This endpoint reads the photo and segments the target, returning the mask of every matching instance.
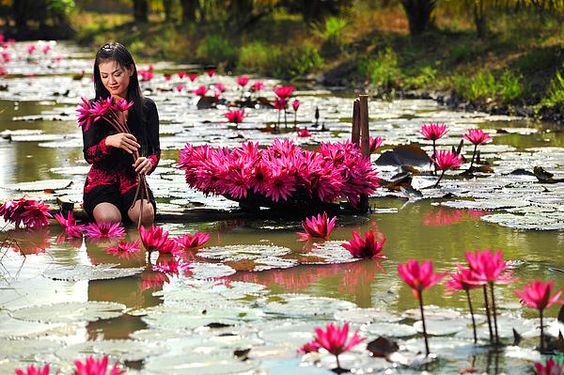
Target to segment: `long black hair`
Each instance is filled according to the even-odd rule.
[[[138,78],[136,65],[132,56],[125,46],[117,42],[111,42],[103,45],[97,52],[94,63],[94,83],[96,100],[109,97],[110,93],[105,87],[102,81],[99,66],[100,63],[108,61],[114,61],[123,68],[133,69],[133,74],[131,75],[127,92],[127,100],[134,103],[130,110],[139,120],[141,124],[140,128],[143,139],[141,143],[146,143],[146,128],[145,123],[146,121],[143,106],[144,99],[140,87]]]

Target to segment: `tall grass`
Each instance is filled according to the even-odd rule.
[[[388,90],[395,86],[398,86],[402,76],[401,71],[398,65],[398,58],[395,52],[389,47],[388,47],[378,53],[375,58],[361,61],[359,68],[360,74],[368,78],[375,87],[385,89],[383,90]]]
[[[223,62],[233,63],[233,62],[237,61],[238,54],[238,50],[229,40],[218,34],[211,34],[199,44],[196,50],[196,57],[201,61],[217,64]]]
[[[238,68],[243,71],[249,71],[261,74],[270,75],[279,78],[289,78],[302,75],[310,72],[318,68],[323,64],[323,60],[316,48],[307,43],[299,46],[289,46],[267,45],[257,41],[243,46],[240,50],[238,64]]]
[[[453,77],[453,86],[456,93],[463,98],[467,100],[474,101],[488,102],[494,100],[504,104],[508,104],[514,102],[522,96],[524,90],[521,76],[509,70],[505,70],[498,78],[491,71],[480,71],[473,76],[469,76],[462,74],[458,74]]]
[[[547,97],[542,101],[542,104],[559,109],[564,110],[564,76],[561,71],[557,71],[555,77],[551,82]]]

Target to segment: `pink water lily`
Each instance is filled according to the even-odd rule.
[[[244,109],[239,109],[241,110],[236,110],[230,111],[224,114],[224,115],[228,120],[228,121],[237,125],[242,122],[245,116],[245,112]]]
[[[78,120],[78,126],[83,127],[86,132],[89,128],[94,121],[94,116],[92,116],[92,111],[93,107],[90,101],[84,97],[81,97],[82,103],[80,103],[77,109],[78,115],[77,114]]]
[[[464,135],[463,137],[470,142],[475,145],[478,145],[487,143],[491,141],[492,139],[490,136],[481,129],[469,129]]]
[[[74,360],[75,368],[73,375],[120,375],[125,373],[125,371],[120,369],[117,362],[115,362],[112,368],[108,368],[108,363],[109,359],[108,356],[105,356],[101,359],[96,359],[92,356],[85,358],[84,362],[78,360]]]
[[[251,85],[250,90],[252,92],[261,91],[265,87],[264,83],[260,81],[256,81]]]
[[[292,102],[292,107],[295,112],[297,112],[299,108],[300,105],[300,101],[296,99]]]
[[[48,365],[47,363],[44,367],[37,366],[39,367],[35,367],[33,364],[28,366],[26,370],[18,369],[16,370],[15,375],[49,375],[50,367],[49,363]]]
[[[424,312],[423,293],[422,295],[423,290],[431,287],[437,283],[445,277],[447,273],[434,273],[432,261],[422,261],[420,265],[417,260],[409,260],[404,264],[398,264],[398,272],[400,277],[412,290],[413,295],[419,302],[420,311],[422,320],[426,352],[427,357],[430,353],[426,328]]]
[[[295,89],[293,86],[280,86],[273,89],[276,95],[280,98],[285,99],[289,98],[293,93]]]
[[[16,228],[18,228],[22,225],[27,228],[36,228],[43,227],[49,224],[49,220],[52,216],[49,212],[49,206],[37,201],[24,198],[21,198],[16,201],[7,201],[0,206],[0,215],[8,222],[14,223]]]
[[[439,150],[434,154],[434,158],[431,159],[434,164],[442,171],[441,175],[435,185],[436,188],[447,170],[456,168],[461,165],[463,161],[461,155],[455,153],[450,151],[445,151]]]
[[[299,349],[298,350],[299,353],[303,353],[305,354],[313,352],[318,352],[321,347],[318,342],[314,340],[305,344]]]
[[[138,240],[133,242],[127,242],[121,241],[115,246],[109,247],[106,249],[106,253],[117,257],[126,259],[132,256],[137,256],[140,252],[140,241]]]
[[[312,135],[309,131],[308,129],[301,129],[297,131],[297,136],[302,138],[309,137]]]
[[[171,79],[171,74],[166,73],[165,72],[164,77],[166,81],[170,81]]]
[[[121,223],[118,222],[114,223],[91,223],[84,227],[85,235],[90,238],[96,239],[111,238],[117,238],[125,236],[125,229],[121,225]]]
[[[182,79],[186,76],[186,72],[184,71],[180,71],[177,73],[179,78]]]
[[[301,224],[305,232],[297,232],[299,237],[299,241],[306,241],[310,240],[314,238],[321,238],[327,240],[335,225],[336,217],[329,218],[327,213],[323,211],[323,214],[319,214],[310,218],[306,218],[306,221]]]
[[[540,326],[541,330],[540,341],[540,352],[544,351],[544,336],[543,313],[545,309],[555,304],[564,304],[564,300],[560,300],[559,298],[563,290],[558,290],[555,294],[551,296],[553,289],[554,281],[546,282],[546,283],[540,280],[532,280],[524,286],[522,290],[515,290],[515,294],[520,297],[523,303],[538,310],[540,315]]]
[[[187,262],[179,262],[176,258],[172,258],[165,261],[161,261],[154,265],[152,269],[156,272],[164,273],[168,275],[174,276],[180,274],[180,272],[186,273],[191,270],[192,265]]]
[[[139,229],[141,240],[145,248],[148,252],[157,251],[162,248],[166,243],[168,239],[168,231],[164,231],[163,227],[152,225],[147,231],[142,225]]]
[[[205,96],[208,90],[206,86],[201,86],[192,92],[196,95],[202,97]]]
[[[370,154],[375,153],[377,149],[381,146],[383,142],[383,138],[379,136],[375,137],[373,137],[371,136],[369,140],[370,140],[369,145],[369,150]]]
[[[319,327],[315,328],[315,342],[321,347],[325,349],[336,357],[337,367],[340,368],[339,355],[350,350],[365,340],[358,335],[358,329],[354,332],[352,337],[348,339],[349,327],[348,323],[344,323],[343,327],[336,326],[332,323],[328,323],[325,330]]]
[[[554,357],[550,357],[544,364],[540,362],[534,362],[535,372],[536,375],[564,375],[564,361],[561,357],[559,360],[555,360]]]
[[[469,129],[463,137],[474,144],[474,148],[470,166],[469,169],[472,169],[476,154],[478,145],[490,142],[492,140],[490,136],[481,129]]]
[[[72,238],[78,238],[82,237],[83,225],[76,225],[76,221],[73,215],[73,212],[69,210],[67,213],[67,217],[65,218],[62,213],[55,214],[54,216],[57,221],[63,226],[67,235]]]
[[[476,253],[466,252],[465,255],[470,269],[472,273],[472,278],[467,282],[477,285],[482,285],[490,335],[490,341],[499,344],[499,340],[495,299],[494,288],[494,284],[507,284],[517,280],[517,278],[512,277],[513,271],[508,270],[509,266],[503,259],[503,254],[500,250],[493,253],[489,248],[482,251],[476,250]],[[487,291],[488,284],[490,287],[492,305],[492,312],[494,327],[494,331],[492,328]]]
[[[186,232],[185,236],[173,238],[179,246],[185,250],[188,249],[193,249],[202,246],[210,239],[210,235],[206,233],[197,231],[192,235]]]
[[[126,99],[122,99],[112,104],[112,109],[113,109],[120,112],[124,112],[129,110],[134,104],[134,102],[132,101],[128,102]]]
[[[195,81],[197,79],[198,75],[199,74],[191,73],[187,75],[189,76],[188,77],[191,82]]]
[[[46,54],[51,50],[51,46],[49,45],[47,45],[43,47],[42,50],[43,53]]]
[[[243,88],[243,87],[247,85],[249,81],[249,77],[246,76],[236,77],[236,83]]]
[[[447,128],[446,124],[431,123],[429,124],[424,124],[419,132],[421,134],[427,139],[430,140],[435,141],[443,137],[447,132]]]
[[[207,73],[210,78],[214,76],[215,75],[215,71],[214,69],[211,69],[207,70]]]
[[[379,243],[376,239],[374,232],[371,230],[365,233],[363,239],[358,232],[357,234],[353,229],[352,233],[353,239],[348,241],[347,243],[340,245],[349,251],[353,257],[358,258],[368,258],[372,259],[377,258],[382,259],[386,259],[385,255],[381,253],[384,244],[386,240],[385,236]]]
[[[28,46],[27,49],[28,54],[30,54],[31,55],[37,48],[35,44],[32,44]]]

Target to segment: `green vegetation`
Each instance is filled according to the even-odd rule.
[[[537,110],[562,108],[564,49],[564,0],[477,0],[473,1],[445,0],[324,0],[77,0],[37,0],[43,4],[58,4],[76,31],[75,39],[94,48],[108,40],[118,40],[129,46],[137,57],[155,59],[165,59],[213,66],[237,74],[259,74],[290,80],[314,73],[330,86],[364,87],[373,94],[389,97],[403,91],[454,93],[461,102],[470,101],[483,107],[501,106],[510,109],[516,106],[528,106]],[[15,7],[13,0],[0,0],[0,19],[2,4]],[[108,9],[108,1],[114,13],[100,13]],[[147,22],[137,21],[147,17]],[[29,25],[34,25],[32,16]]]

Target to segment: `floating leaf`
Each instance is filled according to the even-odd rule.
[[[116,264],[82,265],[76,265],[51,268],[44,271],[43,276],[55,280],[75,281],[86,280],[98,280],[113,279],[129,277],[142,272],[144,269],[143,267],[137,268],[116,268]]]
[[[52,323],[66,323],[82,321],[95,321],[101,319],[108,319],[117,317],[123,314],[126,305],[112,302],[99,302],[89,301],[87,302],[70,302],[26,307],[16,310],[10,312],[10,315],[14,318],[22,320]]]

